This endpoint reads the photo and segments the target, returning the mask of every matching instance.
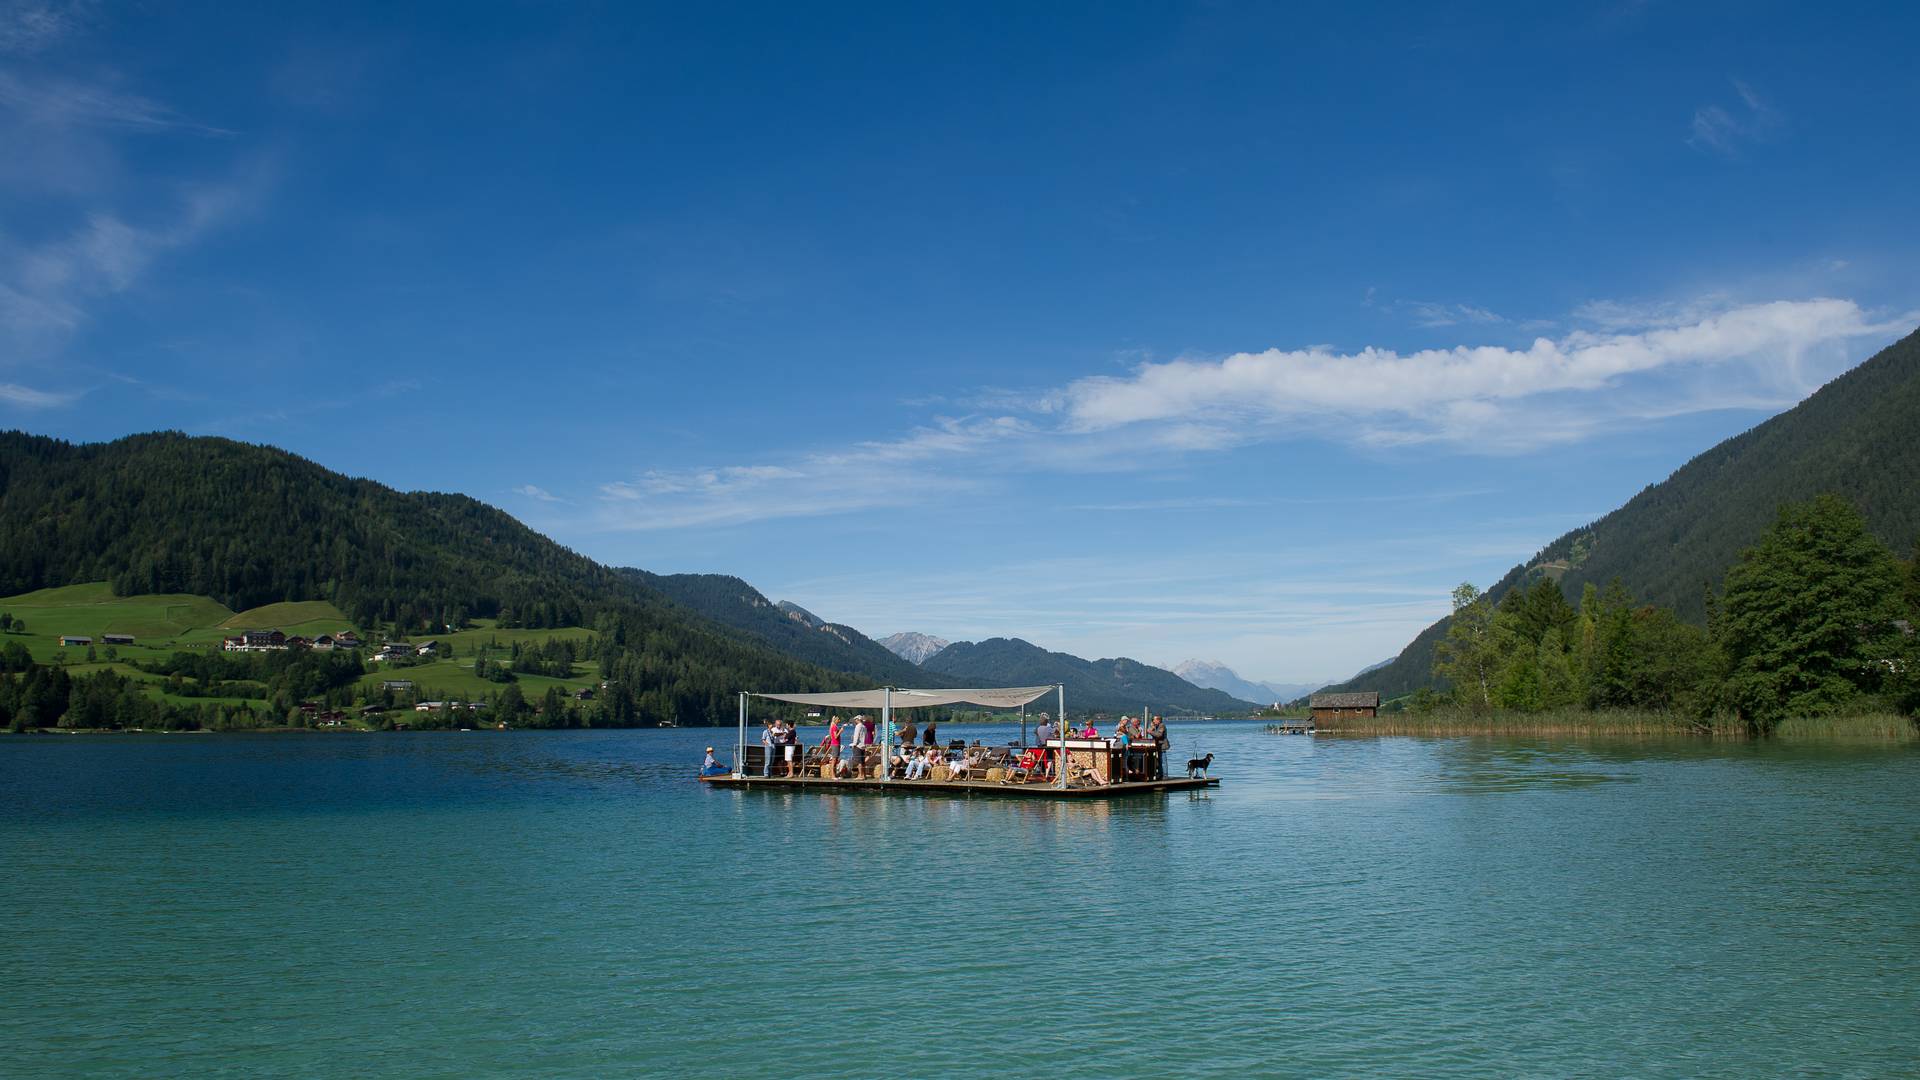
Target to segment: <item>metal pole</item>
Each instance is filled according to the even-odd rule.
[[[1066,715],[1064,707],[1064,684],[1056,684],[1058,716],[1056,723],[1056,731],[1062,744],[1061,752],[1056,761],[1057,787],[1062,790],[1066,789],[1067,764]]]
[[[890,780],[891,700],[891,686],[884,689],[883,704],[883,713],[881,723],[881,756],[880,765],[883,780]]]
[[[740,692],[739,697],[739,727],[733,775],[736,779],[744,777],[744,755],[748,706],[748,696],[747,692]]]
[[[1021,739],[1021,745],[1024,747],[1028,745],[1027,738],[1027,728],[1025,708],[1024,702],[1020,707]]]

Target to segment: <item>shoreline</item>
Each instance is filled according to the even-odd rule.
[[[1920,743],[1920,727],[1914,719],[1888,711],[1784,720],[1771,732],[1755,733],[1728,719],[1704,721],[1672,714],[1629,712],[1468,713],[1447,711],[1425,714],[1391,713],[1370,719],[1346,720],[1313,730],[1316,736],[1349,737],[1454,737],[1477,736],[1555,737],[1686,738],[1713,741],[1872,741],[1894,744]],[[1277,721],[1265,730],[1278,735]]]

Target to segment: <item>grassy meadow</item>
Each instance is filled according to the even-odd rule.
[[[208,597],[177,594],[116,597],[104,581],[49,589],[0,599],[0,610],[26,622],[26,632],[1,635],[0,640],[21,642],[40,663],[52,663],[64,655],[67,673],[76,676],[110,670],[147,685],[152,696],[177,705],[216,704],[263,706],[262,701],[237,698],[187,698],[164,692],[165,679],[135,669],[128,660],[162,657],[189,649],[218,649],[223,638],[246,629],[274,629],[309,637],[354,628],[344,614],[327,601],[301,601],[270,604],[237,613]],[[383,680],[411,679],[424,697],[470,699],[497,693],[505,686],[475,675],[475,658],[484,651],[490,660],[509,661],[513,644],[540,644],[551,638],[583,642],[593,637],[588,628],[500,629],[493,620],[476,620],[471,628],[439,635],[414,635],[414,641],[432,640],[451,646],[456,655],[399,666],[367,662],[369,673],[357,683],[360,690],[377,694]],[[599,685],[599,674],[591,663],[577,663],[567,679],[520,673],[516,679],[523,695],[536,701],[555,685],[568,692]],[[86,661],[86,648],[61,648],[58,639],[65,634],[94,637],[96,661]],[[114,647],[115,660],[107,660],[102,634],[134,634],[135,644]]]

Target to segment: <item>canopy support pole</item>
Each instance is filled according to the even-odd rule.
[[[891,687],[886,687],[883,701],[881,725],[881,755],[880,766],[883,782],[892,779],[890,766],[892,725],[891,718]]]
[[[749,705],[747,692],[740,692],[739,697],[739,720],[738,737],[734,762],[733,777],[737,779],[744,777],[744,751],[746,743],[746,728]]]
[[[1020,707],[1021,739],[1022,748],[1028,745],[1027,736],[1027,725],[1025,707],[1024,702]]]
[[[1066,722],[1066,714],[1064,706],[1064,684],[1056,684],[1057,702],[1059,717],[1056,723],[1056,730],[1062,745],[1060,754],[1056,763],[1057,785],[1060,790],[1065,790],[1067,785],[1068,760]]]

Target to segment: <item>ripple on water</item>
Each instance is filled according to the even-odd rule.
[[[1219,790],[1099,804],[708,790],[688,777],[709,732],[478,733],[347,738],[29,739],[0,742],[0,902],[17,916],[0,971],[0,1019],[0,1073],[374,1075],[677,1073],[722,1076],[984,1074],[1434,1075],[1759,1074],[1793,1066],[1856,1075],[1897,1074],[1919,1059],[1920,755],[1698,743],[1274,738],[1246,724],[1176,729],[1177,752],[1216,752]]]

